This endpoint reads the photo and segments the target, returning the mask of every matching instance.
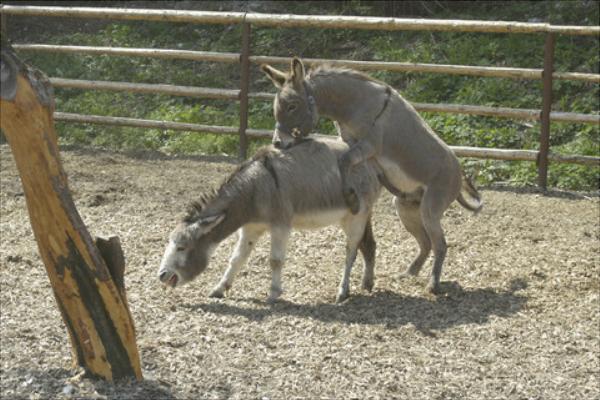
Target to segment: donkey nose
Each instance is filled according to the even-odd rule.
[[[160,272],[159,278],[161,282],[164,282],[166,278],[167,272],[165,271],[161,271],[163,272]]]
[[[272,141],[272,145],[273,144],[275,148],[280,149],[281,149],[282,145],[282,141],[279,138],[275,139],[275,137]]]

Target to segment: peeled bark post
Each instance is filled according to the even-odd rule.
[[[16,56],[12,48],[3,41],[1,53],[1,127],[10,146],[21,178],[32,227],[41,257],[45,265],[56,300],[70,337],[74,364],[81,366],[89,375],[109,380],[128,378],[142,379],[141,367],[133,322],[126,300],[123,279],[124,261],[118,239],[98,240],[103,253],[96,246],[76,209],[68,187],[67,178],[60,160],[53,118],[54,104],[52,88],[43,74],[23,64]]]

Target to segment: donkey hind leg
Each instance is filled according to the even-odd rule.
[[[348,217],[342,222],[342,227],[347,237],[346,246],[346,252],[345,265],[341,281],[338,289],[338,293],[336,298],[336,302],[340,303],[349,297],[350,287],[350,277],[352,268],[356,258],[359,245],[364,235],[368,218],[366,215],[356,215],[358,216]]]
[[[235,248],[229,261],[229,266],[220,281],[211,292],[209,296],[210,297],[220,298],[224,296],[224,292],[230,289],[233,283],[234,278],[246,261],[256,243],[265,230],[263,227],[249,226],[248,225],[241,228],[240,227],[238,240]]]
[[[363,255],[364,263],[364,267],[362,285],[362,289],[371,292],[374,284],[374,269],[376,249],[376,243],[373,236],[371,218],[369,218],[366,223],[363,236],[359,244],[359,249]]]
[[[270,303],[274,303],[283,291],[281,281],[282,268],[285,260],[286,248],[291,229],[288,227],[271,227],[271,249],[270,262],[272,277],[272,281],[270,290],[270,294],[267,301]]]
[[[396,210],[398,216],[407,230],[416,240],[419,246],[420,250],[417,256],[403,274],[413,276],[418,275],[423,265],[427,259],[430,253],[432,245],[428,234],[424,227],[421,217],[420,204],[420,198],[411,199],[394,197],[394,203]]]
[[[434,260],[430,283],[429,282],[428,289],[431,293],[436,294],[440,292],[440,280],[442,267],[447,251],[447,245],[441,223],[441,219],[445,211],[451,202],[447,200],[449,197],[444,185],[436,186],[431,185],[425,192],[420,208],[423,225],[431,241],[434,253]]]

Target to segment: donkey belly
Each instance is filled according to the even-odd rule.
[[[348,210],[344,208],[324,210],[299,214],[295,215],[292,220],[292,227],[298,229],[314,229],[339,223],[348,212]]]
[[[379,157],[377,160],[383,172],[388,180],[395,188],[404,193],[411,193],[425,185],[412,177],[405,172],[398,163],[384,157]]]

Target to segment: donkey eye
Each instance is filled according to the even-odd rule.
[[[292,112],[293,112],[297,109],[297,105],[295,104],[290,104],[289,106],[288,104],[287,111],[291,113]]]
[[[177,246],[176,249],[176,251],[184,251],[186,248],[183,246]]]

